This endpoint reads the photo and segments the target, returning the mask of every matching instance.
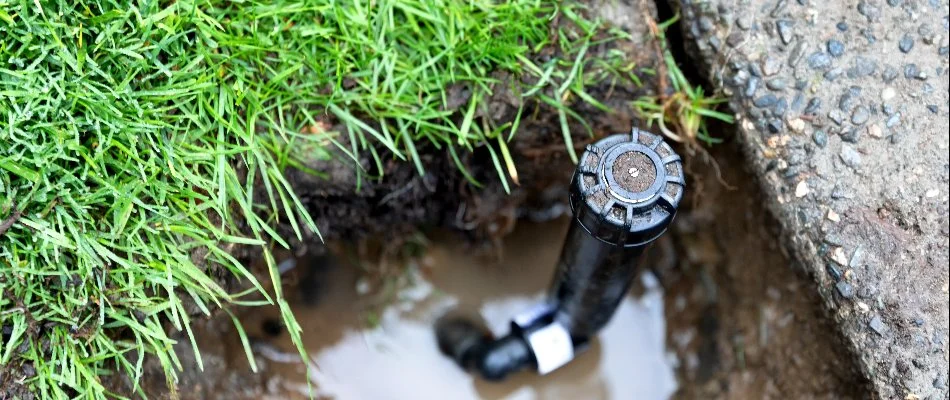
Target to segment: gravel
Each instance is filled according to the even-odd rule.
[[[745,97],[750,97],[754,96],[756,91],[757,91],[760,78],[754,77],[750,77],[747,83],[744,93]]]
[[[771,90],[780,91],[784,90],[787,86],[787,81],[783,78],[776,78],[766,82],[766,86]]]
[[[808,102],[804,111],[805,114],[813,114],[811,115],[817,114],[820,110],[821,104],[821,100],[817,97],[812,97]]]
[[[771,76],[779,73],[782,67],[782,63],[780,59],[772,56],[768,56],[762,64],[762,72],[767,76]]]
[[[829,112],[828,115],[829,118],[838,125],[842,125],[847,116],[846,114],[839,109],[834,109]]]
[[[877,69],[877,63],[873,60],[869,58],[861,56],[857,56],[854,61],[854,65],[848,69],[848,77],[852,79],[871,75],[875,73]]]
[[[894,88],[890,87],[886,87],[886,88],[882,90],[881,96],[882,100],[887,101],[892,99],[897,96],[896,95],[896,91]]]
[[[836,24],[836,28],[841,32],[847,32],[849,28],[848,24],[846,22],[842,21]]]
[[[881,319],[880,316],[875,315],[867,325],[876,333],[883,336],[887,329],[887,327]]]
[[[889,83],[898,77],[899,73],[895,67],[891,66],[886,66],[883,73],[882,72],[882,77],[885,83]]]
[[[841,57],[844,53],[845,49],[844,44],[840,41],[832,39],[827,42],[826,46],[829,53],[836,58]]]
[[[774,95],[770,93],[768,93],[758,98],[753,101],[753,105],[759,108],[764,108],[771,107],[778,102],[778,98]]]
[[[862,129],[852,128],[851,129],[847,129],[841,132],[839,135],[842,139],[842,141],[853,144],[857,143],[861,135]]]
[[[854,169],[858,169],[861,163],[861,156],[852,146],[846,145],[842,145],[839,155],[843,163],[848,166]]]
[[[753,16],[749,14],[745,14],[741,16],[736,20],[736,24],[740,29],[747,30],[753,27]]]
[[[905,33],[898,43],[900,51],[904,53],[909,53],[913,49],[914,45],[914,41],[910,34]]]
[[[822,52],[815,52],[808,56],[807,62],[810,68],[817,70],[827,70],[831,67],[832,63],[832,59],[826,53]]]
[[[913,79],[919,77],[920,71],[917,65],[913,63],[910,63],[904,66],[904,75],[906,79]]]
[[[851,118],[851,122],[856,125],[862,125],[868,121],[870,117],[870,113],[867,107],[862,105],[855,108],[852,114]]]
[[[886,122],[886,127],[891,128],[897,126],[900,122],[900,113],[895,113],[888,118]]]
[[[787,45],[794,39],[794,22],[789,20],[780,20],[776,22],[776,27],[778,31],[780,37],[783,43]]]
[[[837,291],[843,298],[848,299],[853,298],[854,294],[854,290],[852,285],[845,281],[839,281],[835,286]]]

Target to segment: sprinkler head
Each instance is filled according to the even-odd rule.
[[[659,136],[634,128],[630,134],[610,136],[588,146],[581,157],[573,178],[570,201],[575,217],[584,229],[599,240],[626,247],[643,246],[658,238],[672,221],[683,194],[685,183],[681,159]]]

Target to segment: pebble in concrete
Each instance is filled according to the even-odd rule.
[[[844,164],[854,169],[856,169],[860,166],[861,162],[861,155],[852,147],[848,145],[843,145],[840,152],[839,156]]]
[[[871,320],[868,325],[874,332],[878,334],[883,336],[887,329],[887,327],[884,323],[879,316],[875,315]]]
[[[913,49],[914,45],[914,41],[910,34],[905,33],[898,43],[900,51],[904,53],[909,53]]]
[[[827,42],[826,46],[829,53],[836,58],[841,57],[844,53],[845,49],[844,45],[840,40],[832,39]]]

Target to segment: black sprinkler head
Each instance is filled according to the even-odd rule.
[[[511,333],[496,340],[470,322],[456,318],[440,321],[435,330],[441,350],[464,368],[477,370],[486,380],[500,380],[515,371],[530,367],[545,375],[565,364],[586,348],[595,335],[611,318],[639,271],[639,263],[646,248],[665,231],[673,219],[686,186],[680,157],[660,137],[634,128],[631,133],[612,135],[588,146],[581,157],[570,186],[570,202],[574,217],[568,232],[546,302],[513,319]]]

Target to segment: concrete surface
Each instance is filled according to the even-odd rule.
[[[873,392],[883,399],[947,399],[948,395],[948,185],[948,10],[948,1],[895,0],[823,2],[812,0],[681,0],[673,6],[681,10],[687,47],[713,85],[729,97],[738,117],[737,132],[749,164],[766,194],[766,205],[779,219],[787,249],[813,280],[827,308],[843,332],[846,347],[859,359],[861,372],[870,379]]]

